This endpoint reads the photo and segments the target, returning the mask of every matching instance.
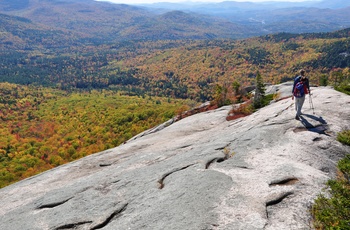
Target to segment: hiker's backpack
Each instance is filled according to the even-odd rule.
[[[305,90],[304,83],[301,81],[299,81],[295,86],[294,90],[293,95],[298,98],[303,97],[305,94]]]

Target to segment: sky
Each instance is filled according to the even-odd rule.
[[[230,1],[228,0],[186,0],[104,0],[102,1],[107,1],[115,3],[134,4],[143,4],[159,2],[174,2],[172,3],[181,2],[217,2]],[[264,2],[268,1],[293,2],[299,2],[308,1],[306,0],[235,0],[233,1],[240,2]],[[318,0],[307,0],[310,1],[320,1]]]

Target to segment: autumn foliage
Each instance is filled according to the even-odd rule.
[[[173,117],[179,108],[188,105],[187,101],[155,97],[137,97],[125,96],[114,91],[103,90],[99,91],[95,90],[83,92],[76,92],[68,93],[64,91],[48,88],[28,86],[22,86],[6,83],[0,83],[0,188],[9,184],[79,158],[117,146],[123,143],[140,132],[153,127]]]

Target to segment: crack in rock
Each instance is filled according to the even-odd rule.
[[[82,225],[89,224],[93,223],[91,222],[93,221],[83,221],[85,222],[80,222],[76,223],[68,224],[63,225],[56,228],[53,229],[55,230],[71,229],[78,229],[76,228]]]
[[[286,193],[285,193],[275,199],[271,200],[267,202],[266,203],[266,207],[270,206],[275,205],[283,201],[284,199],[293,194],[293,192],[288,192]]]
[[[264,125],[260,126],[261,127],[268,127],[273,126],[284,125],[287,123],[285,122],[270,122],[272,123],[268,123]]]
[[[180,146],[179,149],[182,149],[187,148],[193,146],[191,144],[189,145]]]
[[[101,167],[107,167],[113,165],[110,163],[102,163],[98,165]]]
[[[164,187],[164,182],[165,178],[174,173],[182,170],[187,169],[187,168],[192,166],[196,164],[191,164],[186,166],[185,166],[181,168],[176,168],[173,170],[165,174],[157,181],[159,184],[159,189],[163,189]]]
[[[52,203],[48,204],[44,204],[37,207],[36,209],[39,209],[52,208],[59,206],[67,202],[73,198],[74,197],[71,197],[67,199],[62,201]]]
[[[293,106],[292,102],[291,104],[286,107],[286,108],[281,110],[277,113],[276,114],[274,117],[276,117],[280,116],[283,112],[288,110],[289,109]],[[289,97],[285,98],[278,99],[281,100],[285,99],[289,98]]]
[[[121,160],[127,158],[128,158],[128,156],[124,156],[114,161],[110,162],[106,161],[107,162],[103,162],[99,164],[99,167],[108,167],[113,165],[117,163]]]
[[[111,221],[119,217],[122,213],[123,212],[125,211],[128,205],[128,203],[125,204],[120,208],[113,212],[106,220],[101,223],[96,225],[97,226],[92,227],[91,230],[94,230],[103,228],[108,225]]]
[[[227,147],[231,144],[229,143],[225,145],[226,146],[220,147],[215,149],[216,151],[223,150],[227,148],[229,148]]]
[[[233,165],[233,167],[243,169],[247,169],[251,170],[254,169],[247,166],[245,166]]]
[[[129,184],[133,182],[132,181],[129,181],[125,182],[117,187],[113,188],[117,190],[118,190],[125,187]],[[118,183],[120,181],[119,179]]]
[[[271,200],[267,202],[266,203],[266,217],[269,218],[269,214],[268,210],[269,206],[277,205],[277,204],[281,203],[284,199],[293,194],[293,192],[289,192],[285,193],[279,196],[275,199]]]
[[[312,141],[316,142],[319,141],[324,140],[320,137],[317,137],[312,140]]]
[[[208,169],[209,168],[211,164],[216,163],[214,162],[220,163],[228,159],[229,157],[226,155],[222,157],[216,157],[212,159],[209,160],[205,165],[205,169]]]
[[[293,185],[297,183],[298,182],[300,181],[296,178],[292,177],[293,178],[288,178],[276,181],[271,182],[269,185],[270,186],[278,186]]]

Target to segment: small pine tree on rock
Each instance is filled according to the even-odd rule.
[[[265,94],[265,86],[262,78],[259,72],[260,71],[257,71],[256,78],[256,87],[254,99],[253,104],[254,108],[261,108],[263,105],[263,101]]]

